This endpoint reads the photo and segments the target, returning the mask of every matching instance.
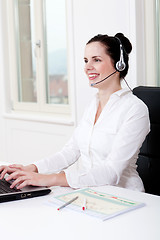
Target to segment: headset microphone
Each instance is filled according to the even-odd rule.
[[[92,83],[91,86],[93,86],[102,82],[110,77],[117,72],[117,70],[115,71],[109,75],[105,78],[95,83]]]
[[[123,47],[121,42],[119,38],[118,37],[114,37],[119,41],[120,47],[120,59],[116,64],[116,71],[115,71],[109,75],[105,78],[95,83],[92,83],[91,86],[93,86],[102,82],[107,79],[118,71],[119,72],[123,71],[124,69],[125,71],[126,65],[124,61]]]

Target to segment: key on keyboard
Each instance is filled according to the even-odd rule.
[[[11,189],[10,186],[11,184],[4,179],[3,179],[1,180],[0,181],[0,193],[4,193],[2,194],[6,193],[17,192],[21,191],[15,188]]]

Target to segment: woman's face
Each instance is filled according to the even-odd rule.
[[[109,55],[106,54],[106,50],[104,45],[99,42],[94,42],[87,44],[85,48],[85,52],[84,57],[85,65],[84,69],[87,76],[90,84],[95,83],[102,80],[115,71],[112,60]],[[111,81],[112,77],[110,77],[103,82],[96,85],[97,87],[101,85],[101,86],[105,84],[105,85]]]

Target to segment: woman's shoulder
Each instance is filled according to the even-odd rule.
[[[146,104],[139,98],[130,91],[130,93],[129,91],[127,95],[126,93],[126,103],[128,106],[128,107],[132,112],[134,108],[135,112],[136,111],[140,112],[144,114],[145,112],[148,116],[148,108]]]

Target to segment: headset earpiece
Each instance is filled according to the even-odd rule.
[[[126,64],[120,61],[119,60],[116,64],[116,70],[120,72],[124,70],[125,70]]]
[[[124,70],[125,70],[126,66],[125,62],[124,62],[123,47],[121,42],[119,38],[115,37],[117,40],[118,38],[118,40],[120,44],[120,59],[116,64],[116,70],[120,72]]]

